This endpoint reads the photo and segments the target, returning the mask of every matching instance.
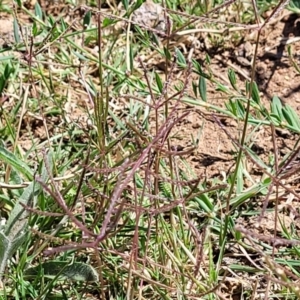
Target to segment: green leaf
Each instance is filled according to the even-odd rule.
[[[198,86],[200,97],[201,97],[203,101],[207,102],[207,96],[206,85],[206,81],[204,77],[200,76],[199,79],[199,86]]]
[[[229,69],[228,70],[228,77],[232,87],[236,90],[238,91],[238,88],[236,84],[237,83],[236,79],[236,75],[234,71],[235,70]]]
[[[208,79],[212,78],[211,77],[211,75],[207,74],[204,72],[203,71],[201,66],[197,61],[193,59],[192,61],[194,68],[194,72],[199,75]]]
[[[293,66],[299,74],[300,72],[300,68],[298,63],[297,60],[294,59],[295,56],[294,56],[292,52],[292,48],[290,44],[287,49],[288,53],[289,59]]]
[[[282,110],[283,115],[288,124],[292,126],[296,129],[300,130],[300,121],[298,116],[291,106],[287,105],[285,105]]]
[[[206,63],[209,65],[211,64],[211,59],[209,55],[207,54],[209,53],[206,53],[205,58]]]
[[[139,0],[135,1],[133,5],[130,8],[129,5],[129,1],[127,0],[122,0],[122,2],[125,8],[126,12],[123,16],[123,18],[127,18],[136,10],[143,4],[144,0]]]
[[[105,27],[109,26],[115,23],[117,23],[117,21],[113,19],[109,18],[105,18],[104,17],[102,26]]]
[[[10,214],[8,220],[6,224],[4,233],[11,240],[18,236],[23,229],[26,228],[28,220],[29,215],[29,211],[28,211],[20,204],[23,204],[29,207],[35,207],[36,196],[40,193],[40,185],[36,183],[32,182],[24,191],[20,198],[18,200]]]
[[[177,59],[179,66],[184,68],[187,67],[186,61],[184,56],[182,52],[177,48],[176,47],[175,51]]]
[[[14,19],[13,24],[14,38],[16,43],[20,43],[19,27],[18,23],[16,19]]]
[[[133,8],[133,10],[135,10],[139,8],[144,2],[144,0],[137,0],[134,5]]]
[[[10,76],[14,71],[14,68],[12,67],[8,64],[5,66],[4,75],[5,79],[8,80]]]
[[[6,82],[4,78],[2,77],[4,76],[0,76],[0,96],[1,96],[6,84]]]
[[[16,0],[17,3],[20,8],[22,7],[22,1],[20,0]]]
[[[11,64],[6,64],[4,70],[3,74],[1,75],[0,76],[0,95],[2,94],[4,89],[6,86],[10,76],[15,70],[14,68],[9,65]]]
[[[237,117],[237,109],[236,104],[234,99],[230,98],[229,101],[230,102],[225,102],[225,105],[228,111],[232,113],[233,115]]]
[[[263,190],[265,189],[265,186],[261,184],[257,184],[259,185],[254,186],[249,189],[248,189],[230,200],[230,205],[232,206],[232,210],[236,209],[238,207],[247,201],[252,199],[256,196]],[[221,206],[224,207],[227,205],[225,204]]]
[[[161,93],[162,93],[163,87],[163,85],[160,77],[155,71],[155,77],[158,88],[160,92]]]
[[[190,200],[197,202],[200,208],[204,210],[206,213],[210,213],[214,211],[214,207],[213,203],[209,197],[207,195],[203,194],[203,195],[198,196]]]
[[[35,182],[31,182],[29,186],[25,188],[22,194],[16,203],[13,209],[10,214],[7,222],[5,226],[5,234],[10,237],[11,241],[24,227],[26,222],[27,224],[27,219],[29,215],[29,211],[24,208],[22,204],[23,204],[29,207],[35,207],[36,203],[36,196],[40,193],[41,189],[41,185]],[[48,174],[47,169],[45,165],[43,165],[41,176],[41,181],[46,182],[48,178]],[[47,163],[52,170],[52,156],[50,151],[47,158]]]
[[[92,14],[90,10],[85,14],[83,21],[84,28],[88,28],[90,26],[91,22],[91,18]]]
[[[12,153],[3,147],[0,147],[0,160],[1,160],[15,169],[25,176],[28,180],[32,181],[33,179],[33,173],[31,169],[22,161],[18,158]]]
[[[40,6],[38,1],[36,1],[35,8],[35,13],[36,17],[38,17],[41,21],[43,18],[43,13],[41,7],[42,6]]]
[[[243,191],[244,187],[244,183],[243,172],[242,168],[243,168],[241,164],[238,169],[236,183],[236,190],[237,194],[239,194]]]
[[[163,195],[163,197],[168,198],[166,199],[171,199],[172,197],[172,192],[171,185],[169,183],[165,182],[159,182],[159,188]]]
[[[171,60],[171,55],[169,50],[165,47],[162,49],[164,49],[164,53],[167,59],[170,60]]]
[[[43,274],[47,277],[52,278],[58,277],[61,281],[66,279],[74,281],[94,282],[98,282],[98,275],[95,269],[91,266],[87,264],[79,262],[76,262],[70,265],[69,262],[57,261],[49,261],[38,266],[30,268],[25,271],[25,275],[30,276],[38,276],[43,270]]]
[[[152,35],[152,39],[154,44],[159,47],[160,45],[160,40],[158,36],[156,36],[158,35],[153,32]]]
[[[23,243],[26,239],[28,222],[30,212],[26,209],[23,205],[30,207],[35,207],[37,195],[41,192],[41,185],[32,181],[31,184],[25,189],[13,208],[5,225],[0,226],[0,279],[7,263],[10,258]],[[41,174],[41,180],[46,183],[48,176],[48,172],[46,167],[44,163]],[[47,163],[51,171],[52,169],[52,156],[50,151],[47,158]]]
[[[286,109],[284,109],[282,110],[283,116],[284,118],[289,125],[293,126],[294,124],[293,125],[293,120],[291,116],[288,114]]]
[[[77,56],[80,60],[87,61],[88,59],[80,53],[76,51],[74,51],[73,54]]]
[[[134,53],[133,48],[131,43],[130,46],[129,52],[130,66],[130,71],[132,72],[134,68]]]
[[[273,114],[270,114],[270,119],[275,126],[279,126],[281,123],[282,118],[281,120],[277,115]]]
[[[55,19],[50,15],[50,17],[49,15],[47,19],[50,27],[53,27],[55,23]]]
[[[300,1],[298,0],[291,0],[289,3],[288,9],[289,9],[295,13],[299,14],[300,12]]]
[[[283,108],[280,98],[276,96],[274,96],[272,100],[271,106],[271,110],[272,114],[276,115],[280,121],[281,122],[283,121],[284,117],[283,118],[282,108]]]
[[[19,232],[19,235],[13,239],[11,239],[5,235],[3,231],[1,229],[0,232],[0,278],[1,278],[5,269],[7,262],[17,250],[23,243],[26,239],[27,232],[26,228],[23,228],[23,230]]]
[[[193,80],[192,85],[193,91],[196,98],[197,98],[198,93],[197,92],[198,88],[197,83],[196,84]]]
[[[69,26],[65,21],[64,19],[61,19],[61,28],[58,27],[58,35],[60,35],[60,33],[67,30]]]
[[[122,3],[126,11],[127,9],[128,11],[129,5],[129,1],[127,0],[122,0]]]
[[[255,102],[256,103],[260,105],[260,99],[258,87],[256,83],[254,82],[253,81],[252,90],[252,98]]]
[[[224,85],[218,82],[217,81],[217,85],[216,90],[219,91],[226,93],[229,93],[229,91],[228,87],[227,87]]]
[[[245,108],[241,100],[240,99],[236,99],[237,115],[241,118],[243,119],[245,115]]]
[[[202,73],[202,69],[200,64],[199,63],[199,62],[194,59],[192,59],[192,63],[195,70],[194,71],[198,74]]]
[[[32,33],[35,38],[38,34],[38,28],[36,23],[34,20],[32,28]]]
[[[114,121],[119,128],[125,130],[126,128],[123,122],[114,114],[112,110],[108,109],[108,112],[110,116]]]

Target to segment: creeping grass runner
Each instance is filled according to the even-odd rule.
[[[37,2],[32,5],[16,0],[11,4],[0,0],[0,18],[11,18],[11,29],[0,46],[1,143],[0,147],[1,193],[0,257],[1,299],[290,299],[300,298],[298,286],[299,246],[296,222],[287,222],[287,211],[297,217],[297,209],[287,205],[283,211],[279,199],[287,195],[290,201],[300,198],[293,187],[293,176],[298,173],[297,162],[300,148],[298,140],[284,157],[280,157],[276,137],[278,129],[294,134],[300,134],[300,119],[293,108],[285,104],[275,95],[267,105],[255,81],[256,56],[262,30],[277,19],[287,2],[261,1],[258,7],[238,1],[177,2],[172,0],[157,4],[147,1],[94,3],[60,2],[55,6]],[[191,159],[202,141],[204,124],[208,121],[214,123],[231,145],[232,167],[221,175],[208,177],[195,171]],[[241,69],[228,65],[227,76],[221,76],[212,66],[212,58],[209,51],[198,60],[197,54],[203,41],[213,49],[225,49],[229,42],[237,45],[247,31],[255,32],[256,44],[250,65],[251,73],[245,74]],[[253,147],[255,138],[261,128],[268,129],[272,151],[266,159]],[[180,145],[180,130],[193,111],[199,113],[202,123],[184,140],[188,145]],[[271,214],[273,219],[269,233],[250,223],[254,217],[258,226]],[[229,130],[224,124],[224,118],[238,124]],[[300,69],[289,47],[290,60],[295,69]],[[289,7],[295,11],[298,7],[295,0]],[[222,101],[212,101],[216,95]]]

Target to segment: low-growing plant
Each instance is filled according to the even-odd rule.
[[[13,99],[14,107],[1,108],[1,124],[5,133],[0,150],[3,184],[1,216],[7,220],[0,228],[0,271],[4,285],[0,296],[29,299],[74,298],[80,299],[88,294],[97,299],[222,299],[231,292],[225,288],[232,281],[243,276],[245,280],[238,284],[246,290],[238,294],[246,299],[256,299],[258,281],[268,281],[264,291],[266,297],[284,296],[298,297],[296,284],[298,251],[297,234],[282,219],[274,222],[274,235],[266,237],[241,224],[240,219],[255,215],[261,218],[272,209],[277,219],[280,191],[299,197],[284,181],[293,175],[298,145],[282,161],[278,158],[275,131],[281,129],[298,134],[300,129],[300,122],[296,112],[275,95],[267,106],[254,79],[256,50],[250,80],[241,79],[231,67],[224,78],[212,68],[213,52],[199,59],[195,56],[197,35],[190,44],[182,46],[179,38],[197,30],[215,46],[219,41],[226,42],[218,26],[230,30],[233,25],[258,30],[256,46],[257,51],[260,32],[287,3],[281,1],[264,23],[257,7],[252,5],[252,12],[244,11],[242,3],[198,3],[166,1],[163,5],[165,29],[161,31],[135,20],[135,12],[142,6],[142,0],[132,4],[122,0],[123,10],[117,10],[118,3],[108,3],[109,13],[99,2],[97,7],[82,7],[71,19],[48,15],[37,1],[33,10],[24,7],[20,1],[15,1],[14,47],[0,52],[18,51],[24,54],[19,63],[11,56],[0,62],[0,97]],[[215,124],[232,145],[232,168],[213,178],[197,175],[189,159],[201,142],[204,125],[207,119]],[[261,127],[270,129],[274,152],[267,160],[255,151],[254,138]],[[182,146],[180,128],[194,110],[200,114],[202,123],[190,138],[191,144]],[[31,17],[30,34],[22,27],[19,13]],[[233,23],[213,17],[224,11],[243,24]],[[227,118],[237,123],[233,130],[228,130],[221,120]],[[210,90],[217,92],[223,103],[212,101]],[[273,7],[273,3],[262,2],[259,8],[265,10]],[[252,164],[262,177],[255,176],[246,166]],[[275,244],[290,246],[275,252]],[[271,289],[272,282],[280,286],[276,292]],[[249,16],[258,23],[249,26]],[[263,260],[259,262],[253,259],[252,253]],[[278,236],[279,223],[282,228],[282,237]],[[23,137],[29,144],[22,147]]]

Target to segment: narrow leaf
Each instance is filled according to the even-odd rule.
[[[177,58],[177,59],[179,66],[185,68],[187,66],[185,58],[181,51],[177,48],[176,47],[175,51]]]
[[[38,266],[27,269],[25,272],[26,275],[35,276],[39,274],[42,268],[43,270],[43,274],[47,277],[51,278],[55,278],[59,273],[59,279],[63,280],[66,279],[74,281],[94,282],[98,281],[98,275],[95,269],[91,266],[80,262],[76,262],[72,264],[67,263],[69,262],[55,261],[49,261]]]
[[[105,27],[109,26],[115,23],[117,23],[117,21],[113,19],[109,18],[104,18],[103,21],[102,26]]]
[[[133,48],[131,43],[130,46],[129,52],[130,66],[130,71],[132,72],[134,68],[134,53]]]
[[[228,77],[231,84],[233,88],[237,91],[238,91],[238,88],[236,84],[237,83],[236,79],[236,75],[234,71],[232,69],[228,69]]]
[[[129,1],[127,0],[122,0],[122,3],[126,11],[127,9],[128,11],[129,5]]]
[[[41,21],[43,17],[43,13],[41,7],[42,6],[40,6],[38,1],[36,1],[35,8],[35,13],[36,17],[38,17]]]
[[[85,15],[83,21],[84,28],[88,28],[90,25],[91,21],[91,17],[92,15],[90,9]]]
[[[161,93],[162,93],[163,87],[163,85],[160,77],[155,71],[155,77],[158,88],[160,92]]]
[[[206,85],[206,81],[204,77],[200,76],[199,79],[199,86],[198,86],[200,97],[201,97],[203,101],[207,102],[207,98]]]
[[[169,50],[165,47],[162,49],[164,49],[164,53],[167,59],[170,60],[171,60],[171,55]]]
[[[16,43],[20,43],[19,27],[18,23],[16,19],[15,18],[13,24],[14,38]]]
[[[296,129],[300,130],[300,121],[298,116],[292,108],[288,105],[286,105],[282,110],[283,115],[288,124],[292,126]]]
[[[282,104],[280,98],[276,96],[274,96],[272,100],[271,106],[271,110],[272,114],[275,114],[279,119],[281,123],[284,118],[282,112]]]
[[[196,98],[197,98],[198,95],[197,90],[197,83],[193,81],[192,84],[193,91]]]
[[[260,104],[260,99],[258,87],[256,83],[254,82],[253,81],[252,90],[252,99],[256,102],[254,103]]]
[[[33,179],[33,173],[29,167],[22,161],[18,158],[12,153],[3,147],[0,147],[0,160],[1,160],[12,167],[16,170],[23,174],[28,180],[32,181]]]

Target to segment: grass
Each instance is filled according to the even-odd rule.
[[[254,63],[250,80],[240,80],[235,70],[228,68],[226,81],[212,68],[209,52],[199,60],[196,56],[196,39],[190,41],[188,29],[204,33],[197,39],[214,49],[223,49],[243,38],[240,30],[226,36],[220,32],[233,27],[253,28],[255,16],[253,7],[237,2],[228,7],[216,2],[197,3],[168,1],[164,4],[170,9],[170,17],[166,17],[166,29],[164,33],[134,21],[129,25],[130,14],[115,10],[117,5],[111,2],[109,9],[96,9],[96,3],[83,10],[76,10],[70,18],[51,15],[37,4],[32,10],[15,1],[11,11],[14,18],[14,42],[1,50],[0,66],[1,126],[1,216],[4,221],[1,228],[0,245],[2,282],[1,299],[222,299],[235,294],[244,299],[297,299],[300,295],[297,287],[299,250],[296,224],[285,221],[279,209],[279,198],[283,192],[299,197],[288,182],[294,171],[289,169],[299,150],[297,141],[293,150],[284,159],[277,156],[276,129],[284,129],[297,135],[300,131],[300,121],[293,109],[274,96],[270,106],[265,105],[254,79]],[[190,158],[201,142],[206,117],[213,119],[232,145],[233,168],[220,177],[202,178],[192,166]],[[274,152],[265,160],[253,150],[254,138],[261,127],[270,129]],[[183,140],[191,143],[182,149],[178,146],[183,138],[179,130],[193,108],[198,110],[203,119],[200,128]],[[251,216],[260,216],[274,211],[271,236],[246,225]],[[271,2],[259,3],[258,12],[281,10]],[[223,125],[221,118],[236,121],[234,132]],[[132,4],[122,1],[128,11],[136,11],[141,2]],[[218,93],[224,105],[211,99],[210,90]],[[260,179],[246,167],[251,163],[261,174]],[[163,65],[163,71],[158,71],[158,64]],[[24,16],[32,20],[24,24]]]

